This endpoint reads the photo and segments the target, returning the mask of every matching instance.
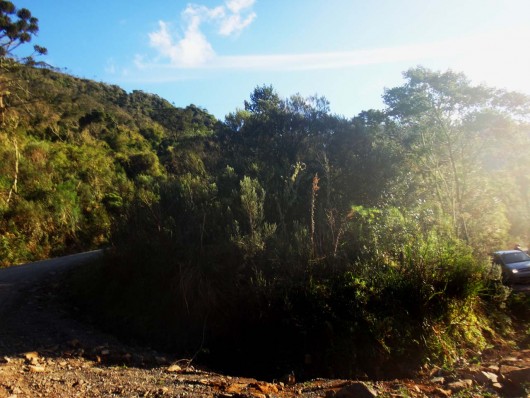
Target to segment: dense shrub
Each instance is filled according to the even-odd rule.
[[[229,370],[274,378],[293,370],[301,377],[329,376],[351,377],[366,373],[375,378],[407,371],[395,363],[406,360],[413,367],[430,360],[445,364],[453,361],[467,348],[485,347],[483,332],[492,330],[480,312],[485,304],[492,301],[483,294],[488,285],[489,266],[475,260],[467,246],[442,229],[423,230],[416,212],[404,213],[394,208],[369,209],[357,206],[351,210],[338,249],[322,241],[320,247],[330,247],[330,252],[313,249],[310,234],[296,222],[288,228],[296,232],[288,239],[267,225],[260,210],[266,195],[258,192],[259,184],[242,178],[238,194],[230,193],[230,197],[220,197],[216,184],[184,178],[161,182],[155,196],[140,191],[114,236],[114,247],[91,289],[91,305],[105,316],[106,323],[128,335]],[[329,226],[315,219],[315,234]],[[231,220],[232,213],[239,215],[240,220]],[[397,245],[390,233],[401,239]]]

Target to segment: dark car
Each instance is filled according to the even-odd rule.
[[[501,267],[503,281],[507,283],[526,283],[530,282],[530,256],[525,252],[518,250],[506,250],[502,251],[498,251],[493,254],[493,262]]]

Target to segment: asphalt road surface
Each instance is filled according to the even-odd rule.
[[[85,326],[69,318],[56,298],[64,282],[63,274],[80,266],[90,263],[103,255],[103,250],[96,250],[27,264],[0,269],[0,360],[4,355],[11,356],[16,356],[24,352],[47,346],[53,346],[84,334]]]
[[[53,275],[89,262],[102,256],[103,252],[101,249],[93,251],[82,253],[46,260],[0,269],[0,319],[2,319],[2,313],[4,309],[7,309],[17,292],[48,276]]]

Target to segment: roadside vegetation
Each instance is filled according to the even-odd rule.
[[[528,187],[521,183],[526,177],[512,148],[515,141],[524,149],[530,134],[523,110],[528,108],[525,96],[470,85],[463,75],[415,68],[405,73],[406,84],[386,92],[387,110],[368,111],[351,120],[330,114],[324,98],[280,98],[270,86],[257,87],[243,108],[229,115],[211,136],[195,140],[203,145],[187,156],[180,173],[169,173],[153,189],[136,191],[123,217],[115,224],[109,256],[96,283],[89,283],[85,294],[106,318],[105,323],[142,339],[146,339],[224,368],[272,376],[293,370],[303,376],[399,375],[408,371],[395,365],[406,362],[414,368],[426,361],[450,365],[461,356],[486,347],[503,331],[511,328],[504,313],[509,290],[500,283],[498,270],[492,266],[488,253],[525,237]]]
[[[450,365],[461,356],[485,347],[510,327],[506,304],[525,315],[524,297],[511,300],[488,256],[492,251],[530,240],[530,179],[526,158],[530,146],[529,97],[520,94],[471,84],[463,74],[414,68],[404,72],[404,85],[384,90],[385,109],[364,111],[351,120],[331,113],[325,97],[280,97],[271,86],[258,86],[243,105],[220,121],[194,105],[180,110],[157,96],[73,77],[32,62],[13,59],[7,50],[2,56],[0,82],[0,261],[3,266],[96,247],[110,247],[104,263],[77,277],[74,300],[112,329],[144,342],[174,350],[223,369],[275,377],[292,371],[303,377],[327,376],[350,377],[365,373],[374,377],[404,373],[427,362]],[[406,361],[410,369],[395,365]]]

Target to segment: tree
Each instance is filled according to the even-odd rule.
[[[39,45],[35,45],[33,54],[20,59],[13,52],[20,46],[31,41],[32,37],[36,35],[39,29],[38,24],[38,19],[32,16],[31,12],[25,8],[17,9],[11,1],[0,0],[0,114],[4,123],[4,113],[6,109],[5,99],[18,84],[19,79],[13,73],[19,67],[18,63],[13,61],[21,61],[26,64],[31,65],[35,65],[34,55],[47,55],[47,49]]]
[[[257,180],[245,176],[240,182],[240,196],[241,208],[246,220],[242,220],[246,230],[248,233],[240,232],[239,223],[236,224],[236,235],[234,238],[237,244],[248,256],[252,256],[263,250],[265,246],[265,241],[276,231],[276,224],[270,224],[264,221],[264,215],[263,206],[265,199],[265,192]]]
[[[482,86],[474,86],[463,74],[450,71],[442,73],[419,67],[403,73],[407,82],[402,86],[386,90],[384,96],[388,115],[400,132],[399,137],[407,153],[412,174],[418,176],[418,198],[429,201],[439,209],[442,215],[450,218],[456,235],[476,247],[481,245],[480,240],[484,238],[500,238],[502,234],[497,228],[505,217],[504,210],[492,185],[492,179],[485,168],[493,147],[505,136],[513,136],[508,128],[494,129],[499,125],[506,125],[506,120],[516,124],[523,123],[528,114],[530,101],[526,97]]]
[[[20,46],[31,41],[32,37],[36,35],[39,29],[38,23],[38,19],[33,16],[29,10],[25,8],[17,9],[15,5],[9,1],[2,0],[0,3],[0,57],[14,57],[13,51]],[[32,55],[43,55],[47,53],[47,49],[38,45],[33,46],[34,54],[24,58],[25,61],[32,62],[33,60]]]

